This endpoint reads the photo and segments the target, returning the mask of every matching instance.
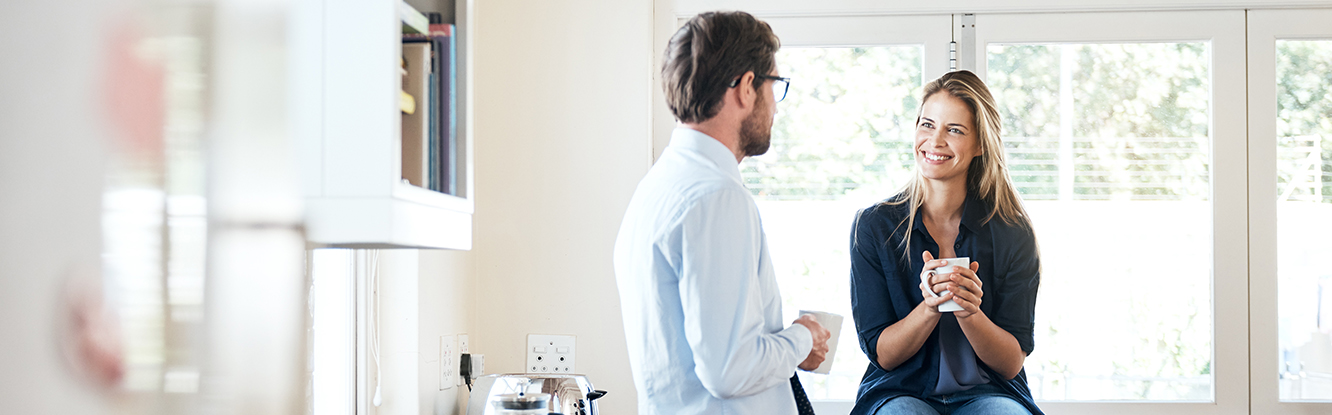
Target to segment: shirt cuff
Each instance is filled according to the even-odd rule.
[[[813,347],[812,340],[812,334],[808,328],[801,324],[793,324],[777,334],[780,336],[789,339],[794,347],[795,359],[794,364],[797,366],[807,358]]]

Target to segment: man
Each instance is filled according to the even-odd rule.
[[[741,181],[738,164],[743,157],[763,154],[768,149],[776,102],[785,96],[785,80],[776,76],[775,54],[780,42],[767,24],[744,12],[709,12],[693,17],[669,41],[662,72],[668,104],[681,124],[672,134],[671,142],[637,188],[622,223],[616,243],[614,261],[634,379],[639,395],[639,414],[797,414],[796,398],[805,399],[793,374],[796,368],[814,370],[826,357],[829,332],[808,315],[783,328],[780,298],[756,205]]]

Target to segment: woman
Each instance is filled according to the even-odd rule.
[[[853,414],[1042,414],[1031,399],[1021,365],[1033,348],[1034,309],[1039,277],[1038,251],[1029,220],[1004,165],[999,116],[990,93],[981,80],[968,70],[948,73],[925,86],[915,139],[916,177],[900,193],[857,214],[851,241],[853,314],[861,346],[871,362],[861,382]],[[970,268],[946,267],[943,259],[970,257]],[[952,300],[962,310],[942,313],[939,306]]]

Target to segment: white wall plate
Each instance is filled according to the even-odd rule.
[[[575,364],[575,346],[576,340],[575,336],[529,334],[527,342],[527,362],[526,369],[527,373],[548,373],[571,374],[576,373]]]

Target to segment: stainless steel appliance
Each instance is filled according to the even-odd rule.
[[[535,374],[495,374],[478,378],[471,389],[466,415],[496,415],[527,414],[537,407],[530,402],[535,396],[547,399],[545,407],[549,414],[574,415],[599,415],[595,400],[605,395],[606,391],[596,390],[584,375]]]

